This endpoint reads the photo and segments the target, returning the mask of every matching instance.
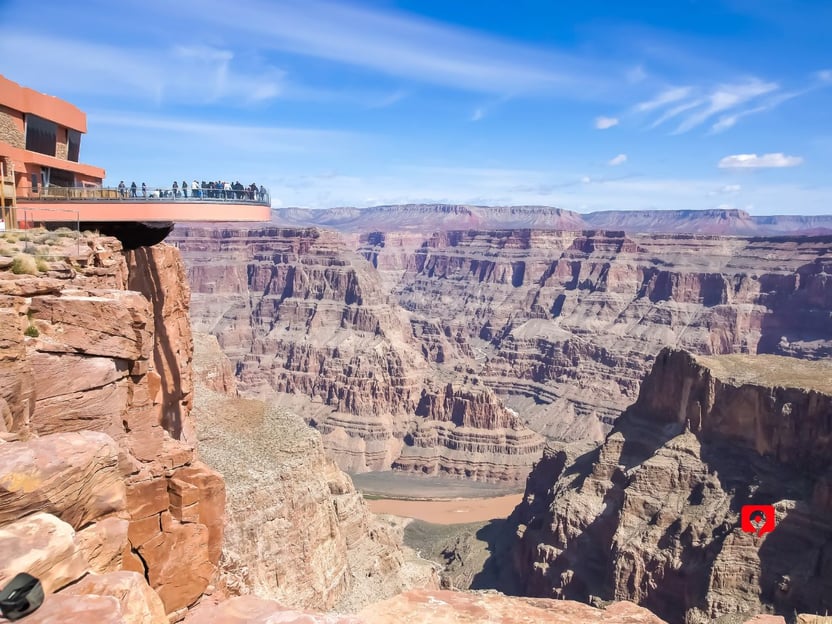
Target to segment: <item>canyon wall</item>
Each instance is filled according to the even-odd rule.
[[[5,558],[0,573],[0,585],[20,570],[42,575],[47,592],[54,592],[85,576],[71,591],[116,597],[102,603],[104,611],[132,608],[125,596],[146,596],[138,601],[149,614],[147,622],[167,621],[166,613],[176,620],[200,597],[217,569],[223,533],[224,489],[222,478],[197,458],[192,444],[195,430],[190,413],[193,396],[190,376],[191,344],[186,279],[178,251],[166,245],[124,253],[116,239],[86,235],[79,241],[51,236],[53,262],[45,261],[32,271],[6,257],[0,258],[0,377],[0,531],[13,556]],[[24,250],[29,243],[9,234],[5,239]],[[142,590],[148,583],[155,593]]]
[[[172,240],[182,249],[194,287],[194,312],[199,328],[216,334],[234,363],[245,392],[277,392],[323,433],[325,446],[345,469],[378,470],[393,465],[405,469],[465,474],[451,451],[458,437],[470,453],[501,453],[470,469],[472,475],[503,479],[515,470],[509,456],[529,455],[536,446],[525,433],[518,438],[510,432],[529,428],[553,440],[602,440],[619,413],[634,400],[656,354],[667,344],[703,354],[772,353],[816,360],[832,354],[829,275],[832,264],[832,237],[745,238],[683,234],[631,235],[618,231],[493,230],[376,232],[339,234],[311,229],[249,228],[230,229],[178,228]],[[416,415],[424,396],[442,391],[451,382],[456,397],[476,390],[474,405],[491,406],[477,433],[488,436],[485,448],[468,436],[469,428],[454,423],[444,400],[442,422]],[[500,409],[518,419],[488,434],[490,424],[504,422]],[[212,260],[219,252],[238,260],[222,263]]]
[[[832,476],[828,461],[832,451],[832,364],[768,355],[695,356],[682,350],[666,349],[658,356],[633,405],[627,409],[599,449],[576,445],[550,446],[529,477],[524,500],[509,519],[517,538],[503,553],[503,564],[513,566],[519,591],[531,595],[572,599],[633,600],[671,622],[703,623],[728,614],[750,615],[770,610],[790,617],[794,612],[823,613],[832,608]],[[776,529],[760,536],[741,530],[742,505],[774,505]]]
[[[235,368],[240,390],[248,396],[264,398],[298,414],[320,431],[326,451],[343,469],[353,471],[384,470],[395,464],[402,468],[430,474],[441,473],[466,474],[472,478],[521,482],[542,449],[542,437],[525,428],[517,416],[504,408],[488,388],[443,365],[438,351],[451,351],[451,341],[440,335],[430,337],[431,347],[414,332],[410,314],[398,304],[380,272],[335,233],[309,229],[191,227],[180,229],[173,240],[185,257],[192,286],[193,327],[214,334]],[[439,402],[434,409],[421,409],[435,392],[449,393],[454,400]],[[477,466],[465,462],[465,454],[478,454]],[[424,323],[420,331],[426,335],[436,328]]]

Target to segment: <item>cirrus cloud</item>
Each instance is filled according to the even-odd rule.
[[[769,153],[758,156],[757,154],[738,154],[726,156],[719,161],[718,168],[781,168],[798,166],[803,163],[803,158],[798,156],[791,156],[780,153]]]
[[[607,164],[610,166],[617,166],[625,163],[628,158],[626,154],[622,153],[609,160]]]
[[[609,129],[619,124],[619,118],[600,116],[595,119],[595,128],[601,130]]]

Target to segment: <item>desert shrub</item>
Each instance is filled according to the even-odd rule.
[[[76,231],[66,227],[61,227],[54,231],[54,234],[60,237],[72,237],[76,236]]]
[[[24,233],[19,235],[19,240],[25,242],[31,242],[33,237],[28,233]]]
[[[40,245],[52,245],[57,244],[60,238],[58,235],[51,232],[49,232],[39,236],[35,238],[35,242]]]
[[[19,242],[19,236],[15,234],[9,233],[5,234],[4,234],[2,238],[7,242],[13,244]]]
[[[11,269],[14,274],[28,274],[35,275],[38,271],[37,264],[33,256],[26,254],[16,254],[13,258],[12,266]]]
[[[5,244],[0,244],[0,256],[11,256],[14,254],[15,250],[11,247]]]
[[[50,270],[51,266],[49,262],[45,259],[41,257],[37,257],[35,261],[37,271],[42,272],[46,272]]]
[[[24,332],[25,337],[26,336],[35,338],[39,336],[39,330],[33,325],[29,325]]]

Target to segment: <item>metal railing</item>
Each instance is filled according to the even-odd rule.
[[[241,190],[212,188],[184,189],[174,189],[162,186],[147,186],[143,191],[141,187],[134,189],[128,186],[124,188],[112,187],[75,187],[42,186],[34,188],[25,188],[17,190],[17,199],[52,201],[104,201],[157,202],[161,201],[190,202],[247,203],[270,205],[270,194],[265,188],[256,191],[246,188]]]

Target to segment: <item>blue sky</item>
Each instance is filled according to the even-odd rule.
[[[742,207],[753,214],[832,213],[832,46],[827,28],[832,22],[832,4],[826,0],[707,0],[576,2],[530,0],[325,2],[320,0],[119,0],[39,0],[36,16],[29,0],[0,0],[0,73],[27,86],[67,99],[87,112],[89,132],[82,142],[82,160],[107,168],[107,183],[145,181],[151,185],[205,178],[255,181],[271,188],[275,206],[321,207],[416,202],[553,205],[573,210]]]

